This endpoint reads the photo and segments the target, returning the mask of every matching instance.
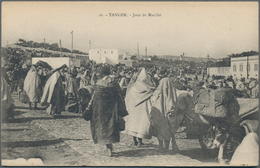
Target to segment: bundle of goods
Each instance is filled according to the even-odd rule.
[[[200,90],[200,92],[197,97],[197,103],[195,106],[195,113],[210,117],[219,118],[226,118],[233,119],[231,120],[237,119],[239,112],[240,107],[236,99],[232,93],[229,89],[221,88],[215,90],[213,89],[206,89]]]

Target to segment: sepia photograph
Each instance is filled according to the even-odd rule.
[[[169,1],[109,1],[3,1],[1,8],[1,166],[147,166],[188,167],[205,166],[209,167],[234,166],[259,166],[259,5],[257,1],[227,1],[223,2]]]

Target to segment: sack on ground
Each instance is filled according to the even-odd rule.
[[[21,95],[21,102],[24,103],[28,103],[29,102],[29,98],[25,91],[23,91]]]
[[[82,117],[87,121],[88,121],[92,119],[92,114],[93,116],[92,110],[88,108],[85,109],[87,110],[84,110],[83,114],[82,112]]]

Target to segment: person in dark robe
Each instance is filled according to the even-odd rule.
[[[121,94],[121,89],[116,79],[110,76],[110,68],[107,66],[103,66],[101,72],[102,78],[97,81],[92,99],[88,107],[89,111],[93,114],[90,120],[92,137],[95,144],[105,144],[108,152],[108,156],[112,156],[113,147],[112,144],[120,141],[120,127],[120,119],[123,120],[122,117],[128,115],[125,105],[124,101]]]
[[[55,117],[58,116],[60,116],[62,111],[64,110],[65,104],[65,90],[63,85],[62,82],[60,70],[64,69],[66,66],[67,65],[63,65],[52,72],[52,74],[48,79],[45,85],[43,94],[41,100],[41,105],[46,105],[47,109],[46,110],[47,113]]]
[[[70,70],[66,77],[66,82],[67,100],[68,100],[67,104],[65,108],[65,110],[70,112],[77,113],[79,112],[79,108],[78,97],[79,97],[78,92],[78,86],[76,80],[77,72],[75,68],[75,67],[72,66],[70,69]]]

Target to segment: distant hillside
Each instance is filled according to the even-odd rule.
[[[208,60],[208,58],[204,57],[206,58],[200,57],[195,57],[185,56],[184,55],[183,60],[187,61],[202,62],[207,62]],[[180,56],[162,55],[164,56],[157,56],[159,57],[170,60],[170,59],[175,60],[180,60]],[[214,61],[215,63],[216,59],[212,58],[209,58],[210,61]]]

